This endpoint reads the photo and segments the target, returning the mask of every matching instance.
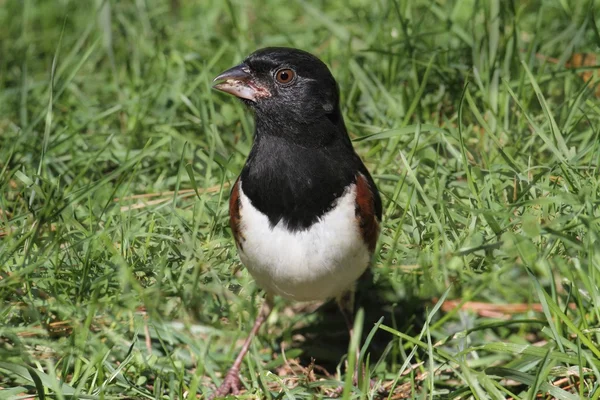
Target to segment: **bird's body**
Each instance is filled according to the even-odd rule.
[[[355,154],[347,135],[335,135],[326,143],[314,148],[292,143],[281,137],[265,134],[258,135],[246,164],[232,191],[230,206],[231,222],[241,260],[260,286],[268,292],[298,301],[320,300],[334,297],[349,289],[368,266],[373,249],[369,246],[374,240],[367,235],[376,235],[377,216],[375,211],[374,184],[359,157]],[[360,209],[356,196],[371,197],[373,210]],[[332,130],[344,128],[337,127],[328,120]]]
[[[219,75],[215,88],[238,96],[255,112],[256,126],[254,143],[244,167],[232,188],[230,200],[230,224],[241,261],[268,295],[277,295],[297,301],[310,301],[339,297],[351,288],[370,263],[378,236],[382,209],[379,194],[371,176],[352,146],[340,110],[337,84],[325,64],[312,55],[300,50],[284,48],[266,48],[253,53],[241,64]],[[218,395],[234,391],[241,357],[249,345],[249,338],[226,380],[219,390]],[[256,332],[264,319],[262,313],[251,332]]]
[[[351,184],[326,213],[306,229],[290,231],[283,219],[273,227],[267,216],[252,205],[252,201],[243,193],[243,184],[239,182],[240,231],[244,237],[242,246],[238,247],[240,259],[260,286],[267,292],[297,301],[323,300],[335,297],[351,287],[368,266],[371,255],[361,236],[355,215],[356,184]]]

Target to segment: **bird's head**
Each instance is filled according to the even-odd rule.
[[[240,64],[223,72],[215,78],[215,89],[232,94],[254,109],[258,119],[267,123],[282,124],[311,124],[325,117],[337,118],[339,111],[339,96],[336,82],[328,68],[321,60],[311,54],[301,50],[290,48],[272,47],[258,50],[250,55]]]

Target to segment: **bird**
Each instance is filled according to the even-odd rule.
[[[238,394],[241,387],[240,366],[252,340],[272,310],[274,295],[300,302],[336,299],[350,328],[351,318],[347,298],[351,298],[355,284],[371,264],[379,235],[382,216],[382,200],[373,178],[353,147],[341,112],[339,86],[326,64],[313,54],[300,49],[283,47],[268,47],[257,50],[245,58],[243,62],[219,74],[214,80],[213,88],[239,98],[254,113],[255,127],[253,143],[245,164],[232,187],[229,200],[230,226],[240,260],[258,285],[266,294],[262,307],[237,357],[212,397]]]

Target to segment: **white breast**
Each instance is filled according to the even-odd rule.
[[[338,201],[334,208],[308,229],[298,232],[289,232],[281,221],[275,227],[270,226],[268,218],[254,207],[239,186],[240,197],[241,231],[244,237],[243,250],[238,247],[240,259],[260,286],[268,292],[299,301],[309,301],[331,298],[350,288],[355,281],[366,269],[370,261],[370,254],[361,236],[355,216],[355,206],[356,188],[353,184]]]

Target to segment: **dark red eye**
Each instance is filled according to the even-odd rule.
[[[276,79],[279,83],[283,84],[287,84],[291,82],[295,77],[295,73],[293,70],[289,69],[282,69],[276,72]]]

